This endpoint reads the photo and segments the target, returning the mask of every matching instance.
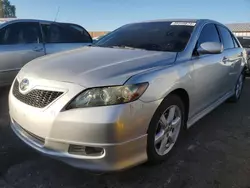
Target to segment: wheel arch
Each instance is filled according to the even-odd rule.
[[[181,88],[177,88],[173,90],[166,95],[159,106],[162,104],[162,103],[168,96],[173,95],[177,95],[182,101],[184,105],[185,109],[185,124],[184,128],[187,129],[186,123],[187,123],[189,115],[190,101],[189,95],[187,91],[185,89]],[[148,130],[147,131],[148,133]]]
[[[170,95],[176,95],[180,97],[184,104],[185,108],[185,124],[186,124],[189,116],[190,100],[189,94],[188,93],[185,89],[181,88],[177,88],[179,89],[176,89],[170,92],[165,98],[169,96]],[[185,126],[186,129],[186,125]]]

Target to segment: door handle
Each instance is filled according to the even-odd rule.
[[[227,57],[223,57],[223,60],[222,60],[225,65],[228,61],[228,58]]]
[[[237,57],[243,57],[244,54],[243,53],[242,51],[240,54],[239,53]]]
[[[235,67],[235,63],[232,63],[230,67],[233,68]]]
[[[35,47],[34,46],[33,51],[40,52],[44,50],[44,48],[42,47]]]

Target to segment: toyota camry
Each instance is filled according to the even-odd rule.
[[[166,159],[175,146],[185,129],[189,128],[201,118],[225,101],[237,102],[240,98],[244,80],[244,71],[246,63],[246,54],[239,42],[227,27],[215,21],[209,20],[157,20],[127,24],[106,35],[93,45],[69,51],[59,53],[35,59],[24,66],[14,80],[9,95],[9,108],[12,129],[21,140],[39,152],[79,168],[101,171],[112,171],[124,169],[144,162],[157,163]]]

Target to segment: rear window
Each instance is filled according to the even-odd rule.
[[[92,39],[88,32],[82,27],[78,25],[73,24],[55,23],[52,24],[42,24],[42,27],[45,38],[45,42],[48,43],[91,43],[92,41]]]
[[[237,37],[239,41],[244,48],[250,48],[250,37]]]
[[[126,25],[108,34],[99,40],[96,44],[97,46],[106,47],[124,47],[137,48],[147,50],[158,51],[162,51],[179,52],[184,50],[189,40],[194,28],[196,24],[195,22],[146,22],[144,23],[138,23]]]

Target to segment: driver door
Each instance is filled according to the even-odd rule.
[[[227,91],[226,86],[227,88],[227,80],[229,69],[227,65],[223,61],[223,54],[206,54],[202,55],[198,54],[195,49],[193,57],[193,63],[194,69],[193,74],[195,91],[196,91],[195,101],[197,109],[197,113],[198,112],[206,108],[215,102],[224,95]],[[197,48],[201,44],[205,42],[215,42],[222,43],[217,30],[214,24],[208,24],[203,27],[201,32],[197,44]]]

